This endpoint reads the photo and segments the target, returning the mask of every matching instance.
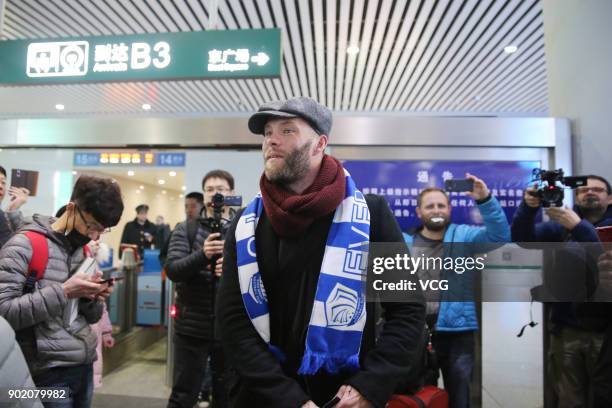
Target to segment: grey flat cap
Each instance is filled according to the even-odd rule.
[[[319,134],[329,135],[332,124],[332,115],[330,110],[313,99],[306,97],[299,97],[281,101],[275,101],[266,103],[260,106],[257,113],[253,114],[248,121],[249,130],[254,133],[263,135],[265,126],[268,120],[272,119],[287,118],[301,118],[308,122],[313,129]]]

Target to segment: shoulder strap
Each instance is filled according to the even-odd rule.
[[[199,222],[196,220],[189,220],[186,222],[187,232],[187,236],[189,244],[189,249],[190,253],[192,251],[195,240],[199,225]]]
[[[24,287],[24,293],[31,293],[34,289],[35,283],[43,277],[47,266],[49,256],[47,239],[45,235],[34,231],[27,231],[23,234],[30,240],[32,248],[32,256],[29,264]]]
[[[427,406],[423,400],[416,395],[408,395],[407,397],[413,401],[417,404],[419,408],[427,408]]]

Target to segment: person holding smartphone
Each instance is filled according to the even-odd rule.
[[[9,203],[5,211],[0,208],[0,248],[8,241],[23,224],[23,215],[19,210],[27,201],[30,192],[25,188],[13,187],[7,188],[6,184],[7,174],[5,169],[0,165],[0,204],[8,191]]]
[[[436,353],[446,389],[449,395],[449,407],[454,408],[470,407],[470,387],[475,357],[475,339],[474,334],[478,327],[476,308],[474,301],[474,271],[458,272],[431,268],[426,271],[418,270],[419,279],[443,279],[448,280],[449,291],[429,291],[427,297],[426,321],[432,333],[432,346]],[[474,244],[510,242],[510,229],[508,221],[498,200],[492,196],[485,182],[481,179],[468,173],[460,183],[452,183],[455,191],[463,191],[474,200],[483,220],[484,226],[458,225],[451,222],[451,203],[446,191],[435,187],[426,188],[418,195],[416,213],[423,224],[415,230],[404,234],[405,240],[411,249],[429,258],[444,257],[460,257],[473,256]]]
[[[32,221],[10,239],[0,251],[0,316],[4,317],[17,333],[18,340],[29,366],[36,387],[69,387],[69,398],[58,402],[46,402],[47,407],[90,406],[93,392],[93,362],[96,357],[96,336],[89,325],[99,321],[103,312],[103,303],[113,290],[108,284],[101,283],[102,273],[87,274],[78,271],[84,260],[84,246],[119,222],[123,209],[123,205],[120,188],[114,180],[83,175],[76,182],[70,200],[62,216],[57,218],[35,214]],[[74,320],[65,320],[65,312],[73,300],[77,302],[77,313]],[[30,264],[42,264],[41,259],[47,263],[42,273],[36,273],[30,269]]]

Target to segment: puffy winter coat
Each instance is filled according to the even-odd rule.
[[[0,376],[0,390],[34,388],[34,384],[31,377],[21,349],[15,339],[15,333],[8,323],[0,316],[0,373],[5,374]],[[27,407],[42,408],[42,403],[38,400],[30,400],[25,399],[21,400],[13,400],[18,405],[13,405],[18,408]]]
[[[32,293],[23,294],[29,265],[33,252],[30,240],[23,234],[19,233],[9,240],[0,251],[0,315],[6,319],[17,333],[17,337],[33,375],[48,368],[63,366],[74,366],[91,363],[96,359],[96,337],[89,325],[97,322],[101,317],[103,309],[102,303],[82,299],[78,301],[78,316],[69,326],[64,318],[65,309],[70,303],[64,294],[62,285],[76,270],[83,259],[83,251],[79,250],[73,251],[65,237],[51,230],[53,219],[35,214],[32,223],[25,226],[20,232],[31,230],[44,234],[47,238],[48,250],[48,263],[43,277],[36,284]]]
[[[205,268],[211,263],[205,256],[203,250],[204,241],[211,233],[210,229],[198,223],[191,243],[190,240],[187,221],[177,225],[171,236],[165,267],[166,273],[171,280],[176,283],[176,289],[177,295],[176,299],[177,313],[175,320],[175,331],[180,334],[210,340],[213,334],[212,318],[213,314],[213,288],[214,282],[210,271]]]

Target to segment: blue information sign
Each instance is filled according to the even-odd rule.
[[[182,152],[146,152],[124,151],[105,151],[101,152],[83,151],[76,151],[73,157],[73,165],[76,167],[98,167],[119,166],[128,167],[138,166],[179,167],[184,167],[186,164],[186,153]]]
[[[185,167],[185,157],[186,157],[185,153],[156,153],[156,165],[163,167]]]
[[[381,195],[386,198],[400,225],[403,230],[420,225],[415,209],[419,192],[428,187],[433,186],[443,188],[445,179],[464,179],[467,172],[484,180],[491,192],[499,201],[510,221],[521,202],[524,190],[532,178],[532,169],[540,167],[540,161],[499,162],[501,161],[356,161],[350,160],[344,162],[344,166],[349,171],[361,192]],[[473,200],[462,193],[450,193],[452,212],[452,221],[456,223],[481,224],[482,220]]]
[[[137,292],[137,311],[136,320],[137,324],[150,325],[159,325],[161,321],[162,305],[162,288],[161,265],[159,259],[160,250],[145,249],[143,259],[143,271],[138,275]]]
[[[73,162],[74,166],[96,166],[100,165],[100,153],[96,152],[74,152],[74,158]]]

